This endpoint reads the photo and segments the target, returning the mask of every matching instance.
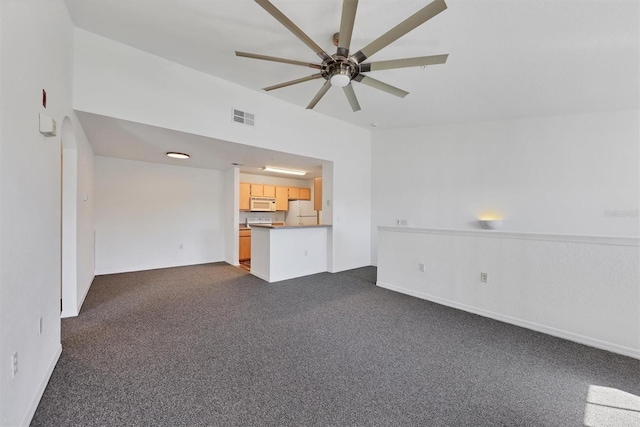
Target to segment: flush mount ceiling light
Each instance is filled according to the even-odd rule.
[[[190,157],[190,155],[184,153],[174,152],[168,152],[167,151],[166,156],[173,158],[180,159],[189,159]]]
[[[287,174],[295,175],[299,175],[301,176],[306,174],[307,172],[303,171],[287,169],[269,166],[265,166],[262,170],[269,172],[273,172]]]

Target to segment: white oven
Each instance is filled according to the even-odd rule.
[[[272,211],[276,211],[276,201],[274,198],[258,197],[251,197],[250,211],[255,212]]]

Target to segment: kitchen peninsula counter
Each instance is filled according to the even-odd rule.
[[[252,224],[251,227],[253,228],[262,227],[260,228],[281,229],[290,229],[311,228],[327,228],[332,226],[330,225],[323,224],[301,225],[280,225],[260,224]]]
[[[278,225],[256,224],[251,226],[251,274],[271,283],[275,282],[309,275],[327,271],[327,247],[328,231],[332,225]]]

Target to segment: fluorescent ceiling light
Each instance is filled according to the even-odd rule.
[[[286,174],[297,175],[304,175],[308,172],[303,171],[286,169],[276,167],[266,166],[262,168],[264,171],[280,173]]]
[[[168,152],[165,154],[169,157],[179,159],[186,159],[190,158],[190,155],[184,153],[174,152]]]

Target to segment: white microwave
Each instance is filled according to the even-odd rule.
[[[258,197],[251,197],[250,202],[250,211],[257,212],[272,211],[276,211],[276,201],[274,198]]]

